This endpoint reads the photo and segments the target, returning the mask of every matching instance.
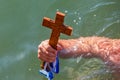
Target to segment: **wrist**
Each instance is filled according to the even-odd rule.
[[[69,39],[67,40],[60,40],[58,41],[58,45],[59,45],[63,48],[59,51],[58,52],[60,57],[63,58],[69,58],[74,57],[76,52],[74,51],[77,50],[77,47],[75,47],[76,39]]]
[[[90,52],[91,54],[91,47],[89,43],[89,40],[86,38],[81,38],[83,37],[76,39],[63,40],[59,40],[59,43],[58,44],[62,46],[62,50],[59,51],[59,53],[60,57],[64,58],[77,57],[82,55],[86,57],[87,55],[87,57],[91,56]]]

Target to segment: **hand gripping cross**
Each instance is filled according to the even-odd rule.
[[[64,22],[64,20],[65,14],[61,13],[62,12],[58,12],[57,11],[55,20],[51,20],[50,18],[44,17],[42,25],[51,29],[52,29],[51,38],[50,36],[49,44],[50,46],[57,50],[57,45],[60,34],[61,33],[68,35],[71,35],[72,29],[71,27],[63,24]],[[53,63],[55,62],[51,63],[48,63],[47,66],[46,70],[47,72],[51,72],[51,69],[52,68],[56,68],[56,69],[52,69],[57,71],[52,71],[53,72],[58,73],[59,72],[59,67],[58,64],[59,66],[59,62],[57,58],[58,58],[57,56],[55,63],[56,66],[52,66],[55,65]],[[45,63],[46,63],[48,62],[43,62],[43,64],[41,66],[42,69],[45,69]],[[58,67],[58,68],[57,68],[55,67]],[[44,74],[43,72],[42,74]]]

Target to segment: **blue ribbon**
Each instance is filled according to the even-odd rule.
[[[45,62],[44,69],[40,70],[39,69],[39,73],[47,78],[49,79],[47,80],[52,80],[54,77],[54,73],[59,73],[59,59],[57,54],[56,59],[55,61],[51,63]],[[48,66],[50,70],[48,72],[47,67]]]

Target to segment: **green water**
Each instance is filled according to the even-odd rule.
[[[44,40],[49,38],[50,34],[50,30],[45,28],[41,26],[42,18],[45,16],[52,18],[54,18],[56,11],[60,11],[66,13],[65,24],[67,24],[73,27],[74,28],[73,35],[70,37],[61,34],[61,38],[76,38],[82,36],[91,36],[95,35],[100,36],[104,36],[112,38],[120,38],[120,0],[0,0],[0,80],[46,80],[45,78],[38,74],[38,73],[40,62],[37,57],[37,47],[40,42]],[[64,60],[60,59],[60,72],[57,76],[56,74],[54,80],[113,80],[111,75],[107,70],[104,64],[101,60],[95,59],[84,59],[78,58],[76,59],[72,59]]]

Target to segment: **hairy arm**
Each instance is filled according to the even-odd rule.
[[[92,36],[94,37],[81,37],[77,39],[61,40],[60,40],[58,44],[61,46],[62,46],[63,49],[59,51],[59,54],[61,58],[70,58],[80,56],[82,55],[84,57],[96,57],[100,58],[105,61],[108,61],[114,64],[115,65],[116,65],[120,66],[120,39],[111,39],[103,37],[98,37]]]
[[[58,42],[58,48],[58,52],[51,47],[48,43],[48,40],[46,40],[42,42],[41,43],[38,47],[38,58],[44,61],[51,62],[53,62],[56,58],[57,52],[61,58],[72,58],[76,57],[81,56],[89,58],[92,57],[96,57],[102,59],[109,68],[113,71],[115,76],[116,76],[116,80],[119,80],[120,78],[119,76],[120,72],[120,39],[111,39],[103,37],[98,37],[92,36],[94,37],[81,37],[77,39],[73,39],[63,40],[60,39]]]
[[[63,49],[59,51],[59,54],[61,58],[68,58],[77,57],[82,55],[84,57],[88,57],[88,58],[92,57],[96,57],[102,59],[108,67],[109,68],[110,68],[116,80],[119,80],[120,78],[119,73],[120,75],[120,39],[111,39],[103,37],[98,37],[92,36],[94,37],[81,37],[77,39],[61,40],[59,41],[59,45],[63,47]]]
[[[58,46],[59,44],[63,49],[59,51],[59,54],[61,58],[72,58],[77,57],[82,55],[83,57],[83,55],[86,56],[88,55],[86,54],[89,54],[91,52],[90,48],[90,44],[88,43],[88,39],[86,38],[80,38],[76,39],[72,39],[64,40],[59,40]],[[91,55],[87,56],[89,57],[91,57]]]
[[[103,52],[101,54],[100,50],[101,52],[101,48],[102,44],[99,43],[103,43],[100,41],[104,41],[108,39],[109,38],[99,37],[81,37],[77,39],[60,40],[58,44],[61,46],[62,46],[63,49],[59,52],[61,58],[68,58],[80,56],[82,55],[86,57],[100,57],[104,55]],[[104,51],[105,53],[105,48]],[[103,50],[103,47],[102,48]]]

